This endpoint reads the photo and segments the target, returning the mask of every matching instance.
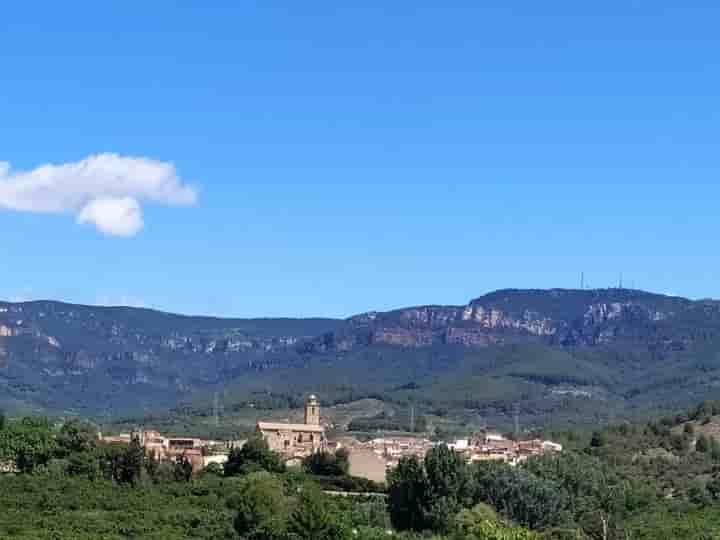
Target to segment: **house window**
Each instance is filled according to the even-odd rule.
[[[302,443],[303,441],[303,436],[304,435],[300,434],[298,436],[298,443]]]

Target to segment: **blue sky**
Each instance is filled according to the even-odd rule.
[[[694,297],[720,297],[718,227],[720,38],[717,32],[720,8],[716,2],[382,2],[370,0],[348,8],[336,2],[157,2],[50,2],[9,3],[0,18],[0,160],[9,163],[0,173],[0,298],[53,298],[79,302],[140,304],[179,312],[242,316],[336,316],[422,303],[461,303],[498,287],[577,287],[581,270],[592,287],[616,284],[621,271],[628,286]],[[131,157],[161,168],[170,187],[159,196],[128,164]],[[105,168],[77,183],[73,167],[115,153],[123,171]],[[54,163],[49,174],[34,170]],[[42,186],[50,173],[52,190]]]

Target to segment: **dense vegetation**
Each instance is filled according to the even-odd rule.
[[[639,425],[622,424],[590,432],[568,431],[551,434],[565,443],[565,452],[531,459],[519,467],[489,462],[470,463],[440,444],[422,460],[406,457],[390,475],[385,496],[383,486],[347,476],[348,454],[315,454],[304,461],[301,469],[288,469],[259,437],[232,452],[224,472],[215,466],[196,476],[182,457],[173,463],[156,463],[135,441],[128,445],[100,445],[92,426],[76,420],[56,425],[42,418],[0,419],[0,463],[17,472],[0,475],[0,538],[89,540],[146,539],[225,539],[312,540],[379,539],[392,527],[399,538],[433,537],[448,540],[623,540],[720,539],[720,414],[720,403],[706,402],[687,412]],[[322,490],[356,492],[352,497],[329,495]]]
[[[383,411],[377,415],[370,417],[355,418],[349,423],[348,427],[349,431],[363,432],[378,431],[398,431],[414,433],[422,433],[426,431],[427,427],[427,421],[424,415],[412,416],[403,410],[400,414],[390,415]]]
[[[362,315],[345,320],[312,319],[300,320],[276,319],[236,320],[180,316],[130,308],[102,308],[45,302],[0,305],[0,382],[0,405],[17,410],[72,412],[104,422],[152,415],[165,431],[189,431],[209,436],[228,433],[230,426],[243,424],[254,411],[294,410],[309,392],[319,393],[325,407],[375,397],[397,414],[377,417],[377,410],[353,422],[357,431],[408,428],[407,409],[416,407],[415,429],[463,431],[477,422],[510,427],[516,402],[525,428],[636,420],[714,397],[720,378],[720,302],[696,301],[624,289],[595,290],[507,290],[490,293],[464,306],[429,306]],[[504,323],[497,327],[458,316],[479,306]],[[481,346],[464,346],[443,337],[447,328],[481,338]],[[225,426],[213,422],[216,391]],[[394,346],[376,336],[399,336]],[[525,330],[532,323],[535,334]]]
[[[564,453],[533,458],[517,468],[485,461],[470,466],[442,446],[430,452],[423,462],[413,458],[403,460],[390,477],[389,502],[393,523],[398,529],[452,531],[459,513],[478,504],[490,505],[507,520],[537,532],[542,538],[639,539],[720,538],[720,444],[708,432],[717,433],[720,404],[705,403],[689,413],[638,426],[628,425],[613,426],[587,435],[570,432],[554,434],[563,438],[568,448]]]

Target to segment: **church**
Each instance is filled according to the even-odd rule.
[[[288,458],[303,457],[326,449],[325,431],[320,421],[320,405],[316,395],[310,395],[305,405],[304,424],[258,421],[257,430],[267,442],[270,449]]]

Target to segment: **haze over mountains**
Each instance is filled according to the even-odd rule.
[[[319,392],[327,404],[372,397],[402,403],[411,401],[428,411],[503,416],[518,402],[525,416],[538,423],[560,420],[579,421],[665,407],[682,406],[720,395],[720,303],[712,300],[695,301],[629,289],[555,290],[501,290],[480,297],[463,306],[425,306],[361,314],[345,319],[228,319],[184,316],[137,308],[81,306],[49,301],[18,303],[0,302],[0,403],[5,409],[35,409],[47,412],[113,415],[132,410],[171,407],[220,388],[235,407],[251,404],[293,405],[309,390]]]

